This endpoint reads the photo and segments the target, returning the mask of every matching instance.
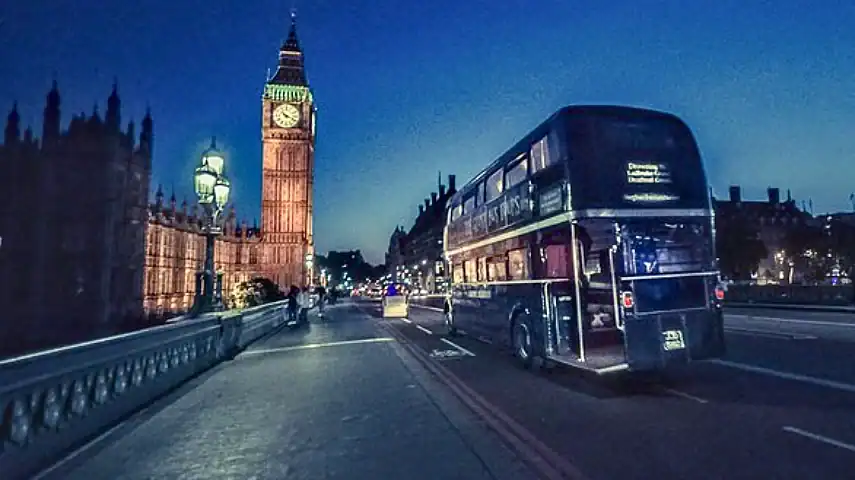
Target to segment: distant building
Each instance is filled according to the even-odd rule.
[[[430,198],[426,198],[423,205],[419,205],[418,214],[413,225],[405,234],[403,228],[397,226],[390,239],[390,246],[385,258],[388,270],[398,281],[408,275],[411,281],[432,292],[438,289],[437,280],[442,280],[443,270],[440,266],[443,252],[443,234],[445,225],[447,201],[456,193],[455,175],[448,175],[448,188],[438,179],[438,192],[432,192]]]
[[[116,331],[121,321],[142,315],[142,294],[147,204],[153,144],[153,123],[150,114],[145,114],[138,138],[132,121],[123,130],[120,122],[121,104],[116,84],[108,99],[103,118],[96,107],[91,114],[72,115],[67,131],[61,130],[61,101],[58,87],[55,81],[46,99],[41,139],[37,139],[28,127],[21,136],[20,116],[15,105],[8,116],[0,156],[0,238],[0,308],[1,338],[22,348],[81,340]]]
[[[788,190],[786,200],[781,201],[779,188],[767,188],[767,200],[743,200],[740,186],[730,186],[729,191],[729,198],[725,200],[713,199],[716,216],[721,222],[738,216],[758,226],[759,236],[768,250],[768,256],[760,262],[756,279],[761,283],[786,283],[789,279],[789,269],[782,254],[788,233],[794,227],[812,222],[814,217],[797,207]]]
[[[192,307],[197,289],[196,274],[204,268],[205,242],[198,204],[194,201],[190,207],[185,199],[179,208],[173,193],[168,204],[164,203],[162,188],[155,194],[155,202],[150,206],[146,242],[144,295],[144,305],[146,312],[160,316],[172,316],[188,312]],[[223,234],[215,240],[215,270],[222,275],[224,300],[228,303],[228,298],[236,285],[254,277],[260,269],[260,240],[258,227],[247,228],[246,222],[238,224],[233,207],[227,212]]]

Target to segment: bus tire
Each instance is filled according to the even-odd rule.
[[[534,365],[534,356],[532,352],[532,346],[530,329],[526,321],[518,318],[513,321],[511,331],[511,343],[513,350],[513,354],[524,368],[529,369]]]
[[[459,332],[454,322],[453,314],[450,307],[447,303],[444,308],[444,315],[446,331],[448,336],[458,336]]]

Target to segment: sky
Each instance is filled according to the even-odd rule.
[[[45,96],[53,78],[58,79],[65,125],[73,113],[91,112],[97,102],[102,114],[115,77],[118,81],[124,120],[140,120],[149,106],[155,129],[153,189],[159,184],[192,201],[192,170],[213,135],[227,155],[227,166],[239,215],[252,221],[260,213],[261,95],[268,68],[275,68],[278,48],[288,32],[290,8],[296,8],[298,32],[318,110],[315,176],[315,237],[317,252],[359,248],[370,262],[381,263],[395,225],[410,227],[424,198],[437,189],[437,172],[457,174],[459,185],[478,172],[561,106],[586,103],[635,105],[668,111],[683,117],[696,134],[714,192],[723,197],[729,184],[743,185],[743,198],[764,199],[769,185],[791,190],[796,200],[812,200],[816,212],[852,210],[849,194],[855,191],[855,3],[850,1],[674,0],[430,0],[256,0],[241,2],[190,0],[115,2],[88,0],[31,0],[0,5],[0,113],[17,101],[23,120],[39,132]]]

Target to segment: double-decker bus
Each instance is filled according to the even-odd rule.
[[[722,314],[723,290],[716,267],[712,203],[699,150],[689,126],[673,114],[624,106],[567,106],[554,114],[466,184],[450,199],[444,236],[444,248],[452,285],[443,305],[450,335],[462,331],[509,347],[525,366],[565,364],[602,373],[622,371],[654,371],[696,360],[721,357],[725,350]]]

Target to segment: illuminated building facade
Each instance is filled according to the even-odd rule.
[[[174,194],[170,198],[168,205],[164,203],[162,190],[158,189],[154,202],[149,209],[145,256],[144,307],[149,314],[168,316],[186,313],[192,307],[196,290],[196,275],[203,267],[205,251],[205,238],[203,234],[199,208],[195,201],[190,208],[185,200],[178,208]],[[228,306],[228,297],[236,285],[253,277],[259,269],[260,238],[258,228],[247,228],[246,221],[238,225],[233,208],[227,212],[222,235],[217,238],[215,244],[215,270],[222,275],[224,299]]]
[[[286,290],[291,285],[309,285],[313,277],[312,265],[306,259],[313,259],[314,253],[312,220],[314,155],[316,111],[304,68],[303,56],[297,37],[294,15],[287,39],[280,48],[278,69],[265,85],[262,100],[262,212],[263,274]]]
[[[437,183],[438,191],[431,193],[430,198],[426,198],[423,205],[419,205],[418,214],[411,229],[406,233],[402,227],[397,227],[390,238],[389,250],[386,255],[386,267],[396,281],[408,281],[430,292],[437,292],[443,280],[444,270],[442,266],[443,242],[443,235],[446,219],[446,209],[448,200],[456,193],[455,175],[448,175],[448,188],[442,184],[440,176]]]

